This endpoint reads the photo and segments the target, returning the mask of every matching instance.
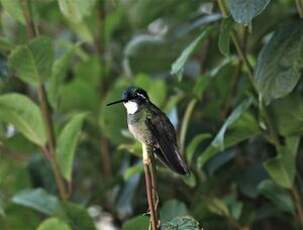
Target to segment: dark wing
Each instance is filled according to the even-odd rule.
[[[151,132],[155,142],[153,146],[154,148],[154,152],[159,159],[167,166],[175,172],[183,175],[188,173],[188,169],[185,162],[182,157],[178,150],[177,146],[176,133],[174,128],[170,121],[163,112],[160,111],[155,105],[151,104],[149,109],[149,113],[146,120],[146,124]]]

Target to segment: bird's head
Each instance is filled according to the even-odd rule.
[[[141,88],[135,87],[129,87],[123,92],[122,99],[108,104],[106,105],[108,106],[119,103],[124,103],[122,104],[126,107],[128,114],[134,114],[141,108],[139,107],[149,102],[149,98],[145,90]]]

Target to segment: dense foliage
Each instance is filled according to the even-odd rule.
[[[120,99],[123,89],[130,85],[137,85],[147,90],[152,101],[167,113],[177,130],[180,147],[191,169],[191,174],[186,177],[178,176],[157,163],[158,192],[160,197],[160,215],[163,229],[199,229],[198,225],[204,229],[303,229],[303,161],[301,137],[303,132],[303,83],[301,79],[303,60],[303,1],[281,0],[113,0],[1,0],[0,63],[0,229],[7,229],[106,229],[105,225],[125,229],[148,229],[148,217],[143,215],[147,210],[141,154],[141,147],[127,131],[125,111],[122,106],[106,107],[107,102]]]

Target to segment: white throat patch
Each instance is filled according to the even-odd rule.
[[[137,103],[132,101],[128,101],[128,102],[123,103],[126,109],[127,109],[127,113],[129,114],[133,114],[137,112],[138,110],[138,105]]]

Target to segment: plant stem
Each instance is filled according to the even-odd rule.
[[[224,120],[229,112],[231,108],[233,103],[233,99],[236,94],[237,88],[239,81],[240,76],[243,62],[244,61],[240,60],[237,66],[236,73],[232,79],[231,78],[230,90],[228,91],[228,95],[227,95],[224,103],[223,104],[223,109],[221,113],[221,118]]]
[[[231,37],[234,45],[240,58],[244,63],[247,68],[247,69],[249,80],[255,92],[257,93],[257,89],[254,82],[254,73],[253,68],[250,63],[247,57],[245,50],[243,50],[240,43],[240,39],[238,37],[237,33],[233,30],[231,33]],[[226,8],[224,0],[217,0],[219,8],[224,18],[228,17],[228,12]]]
[[[193,112],[195,106],[198,101],[197,99],[192,99],[188,105],[186,109],[185,113],[183,117],[181,128],[180,135],[180,148],[181,154],[184,151],[185,141],[187,131],[190,118]]]
[[[68,195],[66,191],[64,181],[60,174],[59,166],[55,156],[55,146],[56,146],[52,120],[47,99],[46,92],[43,84],[41,83],[37,86],[37,90],[40,106],[46,129],[47,137],[48,140],[47,147],[42,147],[42,151],[47,159],[49,160],[55,178],[56,184],[58,188],[61,199],[66,200]],[[29,7],[29,0],[21,0],[22,11],[26,21],[26,28],[29,39],[33,39],[37,34],[34,23],[32,19],[31,13]]]
[[[143,162],[145,178],[146,187],[147,199],[149,208],[150,216],[150,221],[152,229],[153,230],[158,230],[160,225],[159,222],[157,213],[157,209],[155,205],[155,197],[154,191],[155,191],[152,185],[155,181],[153,182],[151,169],[152,165],[151,166],[152,162],[149,155],[150,151],[148,147],[144,144],[142,144],[143,156]]]
[[[109,145],[107,137],[101,136],[100,141],[101,158],[102,164],[102,169],[103,173],[106,178],[112,178],[112,169],[110,156],[109,151]]]
[[[293,197],[295,205],[296,205],[297,211],[297,217],[301,225],[302,228],[303,226],[303,212],[302,201],[298,191],[297,190],[295,186],[293,186],[290,190],[291,193]]]
[[[303,18],[303,4],[302,0],[296,0],[296,5],[300,18]]]
[[[153,154],[150,154],[151,164],[150,163],[151,180],[152,187],[154,195],[154,197],[155,209],[157,210],[159,203],[159,196],[157,190],[158,192],[157,187],[156,173],[155,162],[155,158]],[[157,211],[156,214],[158,215]],[[159,218],[159,216],[156,217]]]
[[[42,148],[42,150],[44,154],[48,160],[50,162],[51,166],[55,179],[56,184],[59,191],[60,197],[62,200],[66,201],[68,197],[68,195],[66,191],[64,182],[60,174],[60,171],[57,163],[55,159],[52,154],[50,154],[47,148]]]

